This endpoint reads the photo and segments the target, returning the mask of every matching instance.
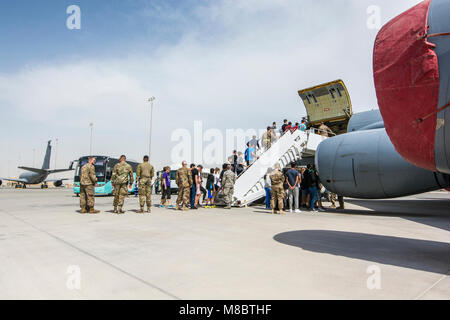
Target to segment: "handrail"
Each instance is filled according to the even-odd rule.
[[[328,134],[329,135],[335,136],[337,135],[333,132],[332,132],[325,130],[320,129],[311,127],[311,128],[306,131],[308,131],[313,133],[320,132],[324,132]]]
[[[282,139],[287,131],[286,131],[273,143],[272,142],[269,148],[264,148],[265,149],[251,165],[247,166],[247,169],[242,171],[237,177],[236,180],[244,174],[254,163],[268,151],[272,148],[273,145]],[[290,132],[291,136],[295,131],[294,130],[294,132]],[[259,150],[263,149],[261,146]],[[261,139],[258,141],[262,141],[262,137]]]
[[[236,178],[237,179],[243,175],[254,163],[268,151],[278,142],[285,136],[285,134],[289,132],[292,136],[296,131],[301,129],[298,129],[293,131],[289,130],[285,131],[281,135],[273,144],[272,142],[269,148],[263,148],[262,145],[262,137],[257,141],[261,143],[261,147],[257,150],[264,150],[263,152],[258,155],[257,159],[238,175]],[[336,134],[332,132],[328,132],[328,131],[316,128],[311,128],[303,132],[307,133],[319,134],[316,132],[326,132],[331,135],[336,136]]]

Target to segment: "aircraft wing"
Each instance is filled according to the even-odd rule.
[[[67,178],[63,178],[61,179],[47,179],[43,182],[54,182],[59,181],[70,180]]]
[[[26,180],[22,179],[18,179],[4,178],[0,177],[0,182],[1,180],[10,181],[24,183],[29,183]]]
[[[58,169],[52,170],[46,169],[42,169],[27,167],[25,167],[21,166],[17,168],[37,173],[46,173],[51,174],[56,173],[69,171],[74,170],[73,168],[63,169]]]
[[[50,174],[62,172],[65,172],[75,170],[71,168],[68,169],[61,169],[49,170],[45,170]]]
[[[19,166],[18,168],[21,169],[28,171],[29,171],[41,174],[41,173],[45,173],[47,170],[44,169],[40,169],[28,167]]]

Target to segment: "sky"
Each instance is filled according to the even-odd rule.
[[[343,79],[350,93],[354,113],[377,108],[372,69],[372,50],[378,27],[373,27],[374,8],[379,8],[380,26],[421,1],[415,0],[216,0],[212,1],[138,0],[1,0],[0,9],[0,177],[15,177],[22,172],[17,165],[41,167],[47,140],[58,141],[56,161],[53,154],[50,166],[67,167],[70,161],[90,153],[90,123],[93,123],[93,153],[112,156],[127,155],[129,159],[140,159],[149,151],[150,105],[147,98],[154,96],[151,160],[158,170],[171,162],[175,145],[173,134],[182,130],[194,134],[195,121],[201,121],[203,131],[214,130],[225,135],[229,129],[262,129],[276,120],[279,125],[284,118],[297,121],[306,114],[303,104],[296,91],[336,79]],[[80,8],[80,29],[69,29],[66,22],[73,14],[66,9],[73,4]],[[194,161],[195,150],[207,147],[192,142],[190,162]],[[226,161],[227,149],[221,162]]]

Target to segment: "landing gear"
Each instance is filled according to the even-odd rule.
[[[47,189],[48,187],[49,186],[45,183],[42,183],[41,185],[41,189]]]

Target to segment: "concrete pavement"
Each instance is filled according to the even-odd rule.
[[[202,209],[185,212],[154,208],[151,214],[136,214],[137,198],[129,196],[124,207],[127,213],[123,215],[111,214],[112,197],[96,197],[97,208],[103,211],[97,215],[80,215],[78,200],[68,189],[33,189],[19,190],[0,188],[0,298],[5,299],[450,299],[450,193],[438,192],[394,200],[349,200],[346,212],[308,213],[280,215],[270,215],[262,206],[229,210],[219,209]],[[155,204],[160,196],[153,196]]]

